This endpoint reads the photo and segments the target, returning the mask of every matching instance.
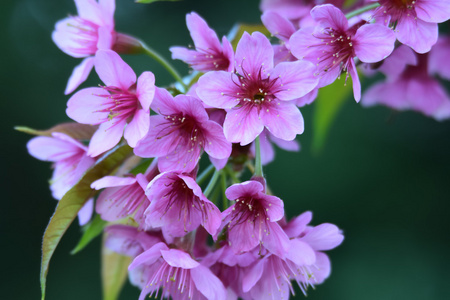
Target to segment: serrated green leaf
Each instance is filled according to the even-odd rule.
[[[52,136],[52,133],[55,132],[63,133],[75,139],[82,140],[89,140],[97,129],[99,127],[85,124],[81,124],[73,122],[74,123],[65,123],[59,124],[49,129],[45,130],[38,130],[23,126],[18,126],[14,127],[15,130],[29,134],[33,135],[44,136]]]
[[[236,24],[228,35],[227,37],[230,41],[233,47],[233,49],[236,49],[238,43],[244,33],[244,32],[248,32],[250,34],[256,31],[260,32],[268,37],[270,37],[271,36],[269,31],[268,31],[264,25],[260,24]]]
[[[324,145],[331,126],[336,118],[346,99],[350,98],[352,94],[352,82],[350,76],[348,79],[346,84],[344,75],[332,84],[326,87],[320,88],[318,96],[315,102],[313,121],[313,130],[312,151],[316,154],[320,153]]]
[[[102,265],[101,270],[102,280],[103,300],[114,300],[118,299],[118,297],[127,277],[128,267],[131,261],[131,257],[124,256],[114,252],[106,247],[105,246],[105,234],[103,235],[102,258]]]
[[[92,221],[88,224],[83,227],[84,232],[78,244],[77,245],[71,252],[72,255],[77,253],[82,250],[95,238],[102,233],[103,230],[107,223],[107,222],[101,219],[100,215],[96,215]]]
[[[127,144],[123,146],[117,146],[102,157],[86,172],[76,185],[69,190],[58,203],[55,212],[51,218],[43,236],[42,250],[41,271],[40,276],[42,299],[45,299],[46,278],[50,260],[61,238],[77,215],[78,212],[88,199],[94,196],[97,191],[91,189],[90,186],[92,182],[109,174],[115,170],[133,151]]]
[[[182,1],[180,0],[136,0],[135,3],[146,4],[150,4],[155,2],[159,2],[163,1],[167,2],[171,2]]]

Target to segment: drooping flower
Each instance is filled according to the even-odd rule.
[[[230,245],[236,253],[239,253],[252,250],[259,245],[280,257],[284,257],[289,248],[288,238],[277,222],[284,216],[284,205],[281,199],[277,197],[265,194],[263,185],[257,181],[252,180],[242,183],[233,185],[226,190],[226,197],[235,203],[222,213],[223,219],[222,226],[226,226],[228,234],[228,240]]]
[[[226,291],[221,281],[209,269],[193,259],[189,254],[182,250],[176,249],[171,249],[164,243],[158,243],[135,258],[128,268],[132,270],[143,265],[147,269],[142,272],[142,281],[145,282],[140,295],[139,300],[145,299],[146,295],[158,297],[159,290],[161,289],[161,296],[176,300],[198,299],[201,300],[226,300]]]
[[[145,194],[145,191],[149,182],[158,174],[157,166],[155,161],[144,174],[138,174],[134,176],[125,177],[107,176],[95,181],[91,184],[91,188],[98,190],[105,188],[105,190],[98,196],[96,203],[96,212],[101,215],[101,219],[108,221],[115,221],[129,216],[133,216],[134,220],[139,224],[140,228],[145,228],[144,212],[150,204],[150,202]]]
[[[415,54],[408,46],[403,46],[396,49],[392,56],[385,61],[380,69],[387,77],[386,81],[372,85],[364,94],[362,104],[365,106],[372,106],[377,104],[381,104],[397,110],[413,110],[418,111],[427,116],[432,117],[439,121],[450,118],[450,97],[445,89],[440,82],[431,76],[430,71],[435,72],[434,68],[429,69],[429,65],[433,66],[439,63],[446,63],[441,61],[437,62],[432,62],[432,60],[438,57],[427,54]]]
[[[354,97],[358,103],[361,97],[361,87],[356,68],[354,58],[356,57],[363,62],[370,63],[379,62],[389,55],[394,50],[395,34],[391,29],[379,24],[366,24],[356,29],[356,25],[349,28],[349,23],[342,11],[332,5],[327,4],[314,7],[311,11],[311,16],[319,25],[315,27],[302,28],[291,36],[290,43],[292,54],[299,59],[313,62],[317,64],[318,70],[316,74],[320,79],[319,87],[322,87],[333,83],[340,75],[342,71],[346,71],[352,77]]]
[[[83,175],[96,161],[87,155],[87,147],[78,141],[63,133],[53,132],[51,137],[42,136],[33,138],[28,142],[27,147],[30,154],[35,158],[46,161],[50,161],[54,163],[54,170],[51,181],[50,188],[55,199],[60,200],[68,190],[69,190],[80,180]],[[93,199],[89,199],[79,212],[79,217],[80,225],[84,225],[90,220],[93,210]]]
[[[446,21],[450,19],[450,2],[447,0],[379,0],[380,5],[374,13],[374,18],[382,20],[386,25],[395,24],[395,31],[397,38],[400,42],[409,46],[414,49],[417,53],[424,53],[428,52],[438,39],[438,24]]]
[[[146,137],[141,140],[134,150],[135,154],[142,157],[158,157],[158,164],[161,171],[181,170],[179,171],[189,172],[194,169],[202,153],[203,149],[212,157],[219,159],[223,159],[228,158],[231,152],[231,143],[226,140],[224,136],[222,127],[215,122],[210,120],[207,113],[200,100],[191,96],[179,95],[174,98],[164,89],[158,88],[151,108],[159,114],[150,117],[151,127]]]
[[[201,224],[211,236],[216,234],[221,222],[221,214],[219,209],[211,202],[206,197],[202,192],[200,187],[193,178],[186,174],[178,172],[166,172],[158,175],[150,182],[146,190],[146,194],[150,201],[150,205],[145,212],[146,224],[152,228],[160,228],[166,234],[173,237],[180,237],[194,230]]]
[[[179,59],[187,63],[195,70],[203,72],[217,70],[234,71],[234,54],[232,46],[225,36],[222,39],[222,46],[217,36],[217,35],[199,15],[194,12],[191,13],[186,15],[186,22],[195,46],[195,50],[190,50],[184,47],[171,47],[170,50],[172,53],[172,59]]]
[[[106,86],[95,88],[87,88],[79,91],[68,100],[66,114],[78,123],[100,125],[91,140],[89,146],[88,155],[94,157],[112,148],[119,143],[123,135],[130,146],[135,147],[138,141],[148,133],[150,119],[149,112],[155,89],[155,79],[153,73],[147,71],[141,74],[136,83],[136,73],[122,60],[118,54],[110,50],[102,50],[97,52],[95,59],[95,70]]]
[[[268,39],[261,33],[255,32],[251,35],[245,32],[238,44],[235,57],[236,63],[236,73],[220,71],[209,72],[201,77],[198,82],[197,93],[204,102],[212,107],[227,109],[227,114],[224,124],[225,137],[231,142],[246,145],[252,142],[262,131],[266,127],[274,136],[286,140],[293,140],[296,135],[303,133],[303,119],[296,105],[289,101],[302,96],[311,91],[317,84],[317,79],[313,75],[315,69],[314,65],[307,61],[285,62],[273,67],[273,49]]]
[[[94,56],[98,49],[111,49],[115,40],[114,22],[115,0],[102,0],[98,2],[94,0],[78,0],[74,2],[77,6],[78,16],[70,16],[56,23],[52,38],[55,43],[62,51],[71,56],[77,58],[84,58],[82,62],[75,68],[70,78],[65,91],[66,94],[73,92],[81,83],[85,81],[94,65]]]

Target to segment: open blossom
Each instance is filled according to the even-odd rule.
[[[190,50],[183,47],[171,47],[172,57],[174,59],[179,59],[187,63],[195,70],[202,71],[202,72],[216,70],[225,70],[230,72],[234,70],[234,54],[232,46],[225,36],[222,39],[222,46],[217,36],[217,35],[197,13],[193,12],[186,15],[186,22],[195,46],[195,50]]]
[[[177,172],[166,172],[160,174],[153,179],[147,187],[146,194],[150,201],[150,205],[145,212],[146,224],[152,228],[161,228],[162,231],[170,236],[177,237],[184,236],[185,234],[194,230],[201,224],[211,236],[216,234],[221,222],[221,217],[220,210],[210,201],[206,197],[202,192],[200,187],[193,178],[186,174]]]
[[[105,188],[105,190],[101,192],[96,202],[96,212],[101,215],[101,219],[108,221],[115,221],[129,216],[133,216],[134,220],[138,223],[141,228],[145,228],[144,215],[143,217],[145,211],[150,204],[150,202],[146,196],[145,191],[148,184],[158,173],[156,163],[153,163],[144,174],[138,174],[135,176],[125,177],[107,176],[95,181],[91,184],[91,188],[98,190]]]
[[[374,13],[374,18],[379,19],[388,25],[395,24],[395,30],[397,38],[400,42],[409,46],[419,53],[424,53],[428,52],[438,39],[438,23],[444,22],[450,19],[450,1],[446,0],[379,0],[380,5]]]
[[[164,243],[158,243],[135,258],[129,267],[130,271],[138,267],[144,266],[147,269],[143,271],[141,280],[145,282],[140,295],[139,300],[145,299],[147,294],[151,297],[154,295],[157,299],[160,288],[162,297],[167,297],[176,300],[198,299],[201,300],[226,300],[226,292],[222,283],[211,271],[211,270],[195,260],[187,253],[182,250],[176,249],[171,249]]]
[[[202,153],[203,149],[212,157],[219,159],[224,159],[228,158],[231,152],[231,143],[226,140],[221,126],[215,122],[210,120],[207,113],[200,100],[192,96],[180,95],[173,98],[167,90],[158,88],[151,108],[159,114],[150,117],[150,121],[151,125],[148,134],[142,139],[134,150],[135,154],[142,157],[158,157],[158,164],[161,171],[181,170],[185,172],[189,172],[194,169]]]
[[[115,0],[101,0],[97,2],[94,0],[77,0],[75,3],[77,7],[78,15],[66,18],[57,22],[52,38],[55,43],[62,51],[71,56],[77,58],[85,58],[74,70],[68,82],[65,93],[68,94],[74,91],[81,83],[85,81],[94,65],[94,56],[98,49],[111,49],[115,40],[114,22]]]
[[[370,87],[363,96],[362,104],[365,106],[372,106],[378,104],[382,104],[397,110],[413,110],[418,111],[437,120],[441,120],[450,118],[450,97],[445,89],[437,79],[433,78],[431,73],[440,73],[438,69],[429,67],[439,64],[446,64],[443,60],[433,61],[440,57],[429,54],[415,54],[408,46],[403,46],[396,49],[392,56],[388,58],[380,69],[387,77],[385,82],[377,83]],[[443,72],[447,72],[446,68],[442,68]]]
[[[63,133],[53,132],[51,137],[42,136],[33,138],[28,142],[27,147],[30,154],[35,158],[46,161],[50,161],[54,163],[54,170],[51,181],[50,188],[55,199],[60,200],[68,190],[72,188],[81,178],[86,171],[95,163],[95,160],[87,155],[87,147],[78,141]],[[79,216],[80,225],[83,225],[90,220],[93,210],[93,199],[91,199],[80,209]]]
[[[277,222],[284,216],[284,205],[281,199],[277,197],[265,194],[263,185],[257,181],[252,180],[242,183],[233,185],[226,190],[226,197],[235,203],[222,213],[223,219],[223,224],[228,228],[228,240],[230,245],[236,253],[249,251],[260,245],[278,256],[283,257],[289,248],[288,238]]]
[[[293,140],[297,135],[303,132],[303,119],[300,112],[294,103],[288,101],[301,97],[311,91],[317,84],[317,79],[313,75],[315,69],[314,65],[307,61],[285,62],[273,67],[273,49],[268,39],[261,33],[255,32],[251,35],[245,32],[238,44],[235,57],[236,63],[236,73],[221,71],[209,72],[201,77],[198,82],[197,93],[206,104],[214,107],[226,109],[227,113],[224,125],[225,136],[230,142],[246,145],[250,143],[266,128],[276,137],[286,140]]]
[[[95,70],[106,86],[95,88],[87,88],[79,91],[69,99],[66,112],[68,116],[79,123],[96,125],[100,124],[99,128],[92,137],[89,146],[88,155],[94,157],[112,148],[119,143],[123,135],[130,146],[135,147],[138,141],[146,135],[149,129],[150,118],[149,113],[155,90],[155,79],[152,72],[143,72],[136,81],[136,73],[122,60],[118,54],[110,50],[102,50],[97,52],[95,59]]]
[[[293,55],[300,59],[308,60],[317,64],[318,70],[316,74],[320,77],[320,81],[319,86],[325,86],[333,83],[344,70],[352,77],[354,97],[358,103],[361,97],[361,87],[356,68],[354,58],[356,57],[363,62],[370,63],[381,61],[394,50],[395,35],[392,30],[382,25],[376,24],[367,24],[357,28],[355,26],[349,27],[349,23],[342,11],[332,5],[327,4],[318,6],[311,10],[311,16],[319,25],[316,27],[311,27],[303,28],[293,34],[290,40],[290,44]]]

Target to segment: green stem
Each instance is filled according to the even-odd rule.
[[[215,186],[216,183],[218,179],[221,172],[217,170],[216,170],[210,181],[207,186],[204,192],[204,195],[208,198],[212,191]]]
[[[198,176],[196,181],[200,186],[203,183],[206,178],[207,177],[211,174],[214,169],[214,166],[211,164]]]
[[[226,174],[225,172],[221,172],[221,178],[222,192],[223,210],[226,210],[228,208],[229,202],[226,196],[225,192],[227,188],[226,179]]]
[[[378,3],[373,3],[375,4],[368,5],[366,6],[349,13],[344,16],[348,19],[349,19],[360,14],[378,7],[381,5]]]
[[[263,174],[262,166],[261,162],[260,145],[260,136],[258,136],[255,140],[255,153],[256,151],[255,160],[255,171],[254,175],[258,177],[264,177]]]
[[[240,183],[240,181],[236,176],[235,174],[228,165],[224,167],[224,170],[227,172],[231,179],[233,183],[233,184],[238,183]]]
[[[163,57],[158,53],[143,42],[141,41],[142,48],[145,54],[146,54],[154,59],[164,67],[174,78],[176,80],[182,85],[185,90],[186,91],[187,91],[187,87],[186,85],[183,81],[181,77],[174,67]]]

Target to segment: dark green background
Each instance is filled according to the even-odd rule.
[[[395,114],[385,108],[364,109],[349,98],[332,128],[323,154],[315,157],[310,150],[313,132],[312,121],[314,105],[303,109],[306,131],[300,138],[303,149],[300,153],[278,152],[277,160],[265,169],[269,183],[274,193],[285,201],[287,215],[291,217],[309,209],[314,212],[313,224],[328,222],[336,224],[344,231],[345,239],[342,245],[329,253],[333,268],[332,276],[315,290],[309,289],[308,299],[343,299],[347,300],[376,299],[450,299],[448,287],[450,265],[449,252],[449,210],[450,122],[440,123],[413,112]],[[3,0],[0,5],[1,38],[1,110],[2,206],[0,210],[1,232],[1,299],[39,299],[40,239],[56,204],[49,192],[47,181],[51,176],[50,164],[33,159],[28,155],[25,146],[30,136],[12,130],[15,124],[44,129],[68,120],[64,111],[68,97],[62,94],[73,67],[81,61],[63,54],[52,42],[50,36],[56,21],[76,12],[73,1],[27,0]],[[186,45],[191,42],[185,24],[185,14],[195,9],[221,35],[226,34],[235,22],[259,23],[258,1],[187,1],[139,5],[130,0],[118,0],[116,15],[116,30],[138,36],[168,58],[170,45]],[[71,227],[58,248],[50,264],[47,299],[102,299],[99,275],[99,240],[76,256],[68,254],[79,238],[79,229],[76,225]],[[145,69],[156,73],[158,86],[168,84],[172,78],[149,58],[126,56],[126,61],[131,64],[138,74]],[[138,290],[128,284],[120,299],[137,299]],[[100,82],[93,73],[85,86],[95,85]],[[182,72],[188,71],[183,64],[176,62],[176,67]]]

